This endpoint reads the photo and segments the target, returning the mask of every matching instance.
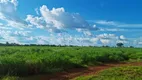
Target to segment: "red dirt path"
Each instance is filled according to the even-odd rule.
[[[134,62],[132,63],[121,63],[113,64],[115,63],[110,64],[106,64],[98,66],[94,66],[86,68],[82,68],[72,69],[67,71],[61,72],[55,74],[49,75],[44,75],[34,76],[28,79],[31,80],[67,80],[72,79],[76,77],[81,76],[94,75],[103,70],[114,67],[127,66],[142,66],[142,62]]]

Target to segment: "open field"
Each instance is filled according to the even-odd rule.
[[[52,73],[64,71],[75,68],[80,68],[107,63],[114,63],[132,61],[141,61],[142,57],[142,49],[140,48],[113,48],[89,47],[55,47],[37,46],[13,46],[9,47],[7,46],[5,46],[0,47],[0,74],[2,79],[5,76],[17,76],[21,77],[25,76],[43,74],[52,74]]]

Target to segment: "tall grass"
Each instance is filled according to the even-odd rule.
[[[116,62],[132,60],[141,60],[142,58],[142,49],[136,48],[107,48],[89,47],[45,47],[47,46],[41,47],[35,46],[23,47],[25,46],[16,47],[12,46],[14,47],[0,47],[0,75],[2,76],[7,75],[14,76],[12,75],[21,76],[37,74],[52,73],[54,72],[66,70],[72,68],[78,68],[83,67],[87,65],[94,65],[100,63]]]

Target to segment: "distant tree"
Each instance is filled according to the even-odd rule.
[[[130,46],[130,48],[134,48],[134,46]]]
[[[123,47],[124,44],[122,43],[117,43],[117,45],[116,43],[117,47]]]
[[[101,46],[104,47],[110,47],[106,45],[107,46]]]
[[[9,42],[6,42],[7,47],[9,44]]]

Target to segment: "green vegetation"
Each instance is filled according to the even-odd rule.
[[[32,75],[37,74],[52,73],[60,71],[67,70],[71,68],[77,68],[84,67],[90,65],[96,65],[102,63],[116,62],[132,60],[141,60],[142,58],[142,49],[138,48],[111,48],[87,47],[55,47],[37,46],[8,46],[1,46],[0,49],[0,76],[2,77],[6,75],[13,76],[21,76]]]
[[[142,67],[135,66],[131,67],[133,66],[129,67],[131,66],[125,67],[127,66],[123,67],[113,68],[106,70],[105,70],[99,73],[98,75],[94,76],[80,77],[79,77],[74,80],[142,80]]]
[[[22,80],[18,77],[14,77],[6,76],[1,79],[2,80]]]

